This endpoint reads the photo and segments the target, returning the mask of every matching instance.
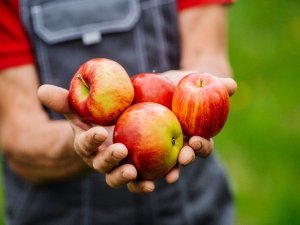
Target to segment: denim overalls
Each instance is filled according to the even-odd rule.
[[[139,72],[164,71],[171,69],[178,69],[180,52],[179,39],[177,27],[177,13],[175,0],[22,0],[20,6],[22,19],[34,49],[41,83],[47,83],[68,88],[71,77],[82,63],[93,57],[106,57],[117,61],[124,66],[131,76]],[[232,224],[232,214],[233,210],[231,198],[224,172],[213,155],[204,160],[198,158],[192,165],[182,168],[180,180],[175,184],[171,185],[166,184],[162,178],[156,181],[157,190],[150,194],[130,194],[126,188],[112,189],[106,185],[103,174],[94,173],[66,182],[55,183],[43,186],[33,186],[23,181],[10,170],[8,166],[4,167],[5,177],[6,204],[5,208],[7,225],[115,225],[119,224],[126,225],[185,225],[202,224],[227,225]],[[61,115],[49,111],[50,116],[54,119],[62,119]]]

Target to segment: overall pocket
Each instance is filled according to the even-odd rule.
[[[117,61],[130,71],[134,71],[133,64],[137,59],[134,49],[133,29],[139,21],[141,12],[140,5],[138,0],[91,0],[43,1],[32,1],[30,10],[32,22],[33,34],[33,43],[42,83],[49,83],[66,88],[68,88],[71,79],[79,66],[90,58],[103,57],[110,58]]]
[[[51,1],[37,5],[33,5],[31,9],[34,30],[39,37],[48,44],[55,44],[71,40],[82,39],[84,44],[89,45],[101,40],[101,35],[112,33],[129,31],[136,23],[140,15],[139,5],[137,0],[100,0],[70,0],[68,1]],[[87,37],[90,34],[95,34],[94,37],[98,36],[99,39],[95,38],[94,40]]]

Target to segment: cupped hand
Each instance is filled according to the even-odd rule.
[[[113,127],[109,127],[95,126],[84,122],[79,117],[70,107],[68,103],[68,91],[64,89],[51,85],[44,85],[39,88],[38,95],[42,104],[56,112],[63,114],[68,120],[74,132],[74,148],[78,155],[92,168],[100,173],[105,174],[106,181],[109,186],[113,188],[117,188],[126,185],[129,191],[137,193],[152,192],[155,188],[154,181],[147,180],[137,181],[137,170],[133,165],[129,164],[118,165],[127,156],[128,152],[127,147],[119,143],[113,144],[112,139]],[[177,181],[179,177],[179,165],[188,165],[193,162],[196,156],[204,158],[210,155],[213,149],[213,139],[208,140],[198,136],[194,136],[185,140],[185,144],[179,153],[178,162],[178,166],[175,167],[164,176],[167,183],[173,183]],[[183,76],[189,74],[187,71],[169,71],[162,74],[173,80],[176,85]],[[237,87],[236,82],[231,78],[219,78],[226,87],[230,96],[233,95]]]
[[[119,165],[120,162],[127,156],[128,152],[127,148],[122,144],[119,143],[113,144],[112,139],[113,127],[96,126],[92,124],[89,124],[80,119],[78,115],[71,109],[68,103],[68,91],[59,87],[51,85],[42,85],[38,91],[38,97],[42,104],[50,109],[59,113],[63,114],[70,123],[74,133],[74,149],[79,156],[92,168],[100,173],[105,174],[106,182],[111,188],[118,188],[126,184],[130,192],[150,192],[154,190],[155,186],[153,181],[136,181],[137,175],[137,170],[132,164],[125,164]]]

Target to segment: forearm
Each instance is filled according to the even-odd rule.
[[[32,65],[27,65],[5,70],[0,72],[0,89],[2,93],[0,100],[0,141],[4,151],[4,154],[9,165],[14,171],[26,180],[35,183],[41,183],[73,177],[86,171],[86,166],[73,150],[73,132],[68,122],[64,121],[54,121],[50,120],[41,105],[37,97],[38,81],[36,71]]]
[[[66,153],[73,148],[72,135],[72,131],[68,123],[64,121],[54,121],[46,120],[40,121],[33,118],[25,118],[22,121],[22,117],[15,117],[13,113],[11,116],[5,118],[5,121],[2,121],[0,131],[0,136],[1,144],[3,148],[5,155],[15,158],[16,157],[20,160],[24,159],[19,154],[25,154],[29,156],[34,154],[34,156],[43,154],[44,155],[53,156],[62,149],[66,149]]]
[[[182,54],[180,64],[182,70],[194,70],[207,72],[221,76],[231,76],[231,69],[228,61],[227,50],[227,7],[220,5],[207,5],[209,6],[196,7],[182,11],[179,15],[179,21],[181,37]]]
[[[35,71],[33,67],[28,65],[13,69],[9,69],[1,72],[0,78],[1,80],[0,84],[3,95],[3,99],[1,101],[1,115],[0,119],[1,123],[0,130],[1,128],[1,140],[4,150],[17,150],[23,148],[34,150],[44,149],[45,152],[48,145],[51,151],[55,151],[55,149],[64,147],[65,148],[72,143],[70,140],[72,132],[67,122],[62,121],[56,122],[50,121],[38,101],[36,96],[36,92],[38,85]]]

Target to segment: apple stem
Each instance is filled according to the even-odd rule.
[[[89,87],[83,78],[81,74],[77,74],[77,77],[88,90],[89,88]]]
[[[203,88],[203,83],[204,83],[202,78],[200,78],[200,79],[196,81],[196,85],[201,88],[202,86]]]

